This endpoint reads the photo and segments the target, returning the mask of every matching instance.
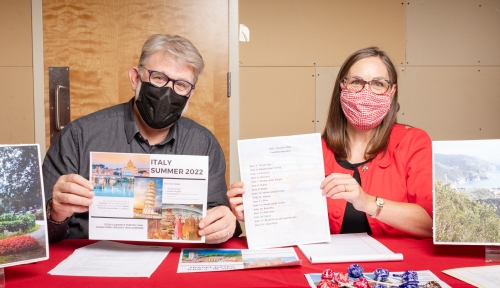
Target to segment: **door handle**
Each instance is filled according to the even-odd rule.
[[[60,122],[60,108],[59,93],[60,89],[67,89],[67,87],[62,85],[57,85],[55,89],[55,103],[56,129],[60,131],[61,130],[66,126],[62,126]]]

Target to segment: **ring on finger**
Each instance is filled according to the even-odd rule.
[[[345,192],[347,192],[347,185],[345,183],[344,186]]]
[[[228,235],[230,234],[228,229],[226,228],[227,233],[226,237],[230,236]]]

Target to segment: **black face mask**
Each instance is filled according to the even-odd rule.
[[[148,82],[142,82],[139,94],[136,100],[136,104],[139,112],[142,118],[150,128],[161,129],[166,127],[177,121],[181,116],[183,110],[188,100],[188,97],[178,95],[171,87],[157,87]]]

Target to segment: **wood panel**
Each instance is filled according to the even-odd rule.
[[[0,67],[4,66],[15,67],[25,67],[32,66],[32,50],[31,17],[31,0],[0,0],[0,38],[1,40]]]
[[[442,0],[438,1],[408,1],[406,22],[407,30],[407,64],[413,66],[452,66],[465,65],[469,66],[500,65],[500,54],[499,50],[500,42],[500,2],[496,0]]]
[[[316,88],[315,92],[316,106],[316,115],[315,132],[323,133],[326,123],[328,117],[328,113],[330,108],[331,99],[333,92],[335,81],[339,71],[341,67],[316,67]]]
[[[340,66],[351,53],[359,49],[369,46],[378,46],[389,53],[395,64],[400,65],[405,62],[405,53],[406,37],[405,24],[406,2],[391,0],[376,1],[366,0],[345,1],[339,0],[239,0],[239,23],[246,25],[250,31],[250,42],[240,42],[240,66]]]
[[[206,66],[198,81],[195,95],[191,101],[186,115],[212,131],[219,141],[226,156],[226,162],[229,167],[229,131],[228,120],[229,116],[226,77],[228,70],[228,0],[215,0],[208,2],[201,0],[178,1],[170,0],[157,0],[149,1],[131,0],[127,1],[113,0],[102,1],[94,0],[85,1],[73,0],[43,0],[45,83],[46,115],[48,115],[48,66],[69,66],[71,73],[71,102],[72,120],[109,106],[128,101],[133,95],[127,73],[130,68],[137,65],[142,45],[149,36],[156,33],[177,34],[187,38],[197,47],[204,59]],[[48,118],[45,127],[49,127]]]
[[[313,133],[315,128],[315,71],[314,67],[240,67],[240,139],[256,138],[300,134]]]
[[[31,0],[1,0],[0,5],[0,87],[2,87],[0,111],[0,124],[1,122],[0,144],[6,144],[35,143],[34,130],[33,85],[33,81],[31,25]]]
[[[0,87],[2,87],[2,105],[0,105],[0,121],[1,125],[0,144],[26,144],[35,143],[34,134],[34,121],[33,98],[33,74],[32,67],[1,67],[0,72]]]
[[[500,118],[499,114],[500,100],[498,93],[500,89],[500,82],[497,77],[500,73],[500,67],[406,67],[400,89],[400,94],[401,109],[398,116],[398,121],[412,125],[426,130],[433,140],[462,140],[485,139],[500,139]]]

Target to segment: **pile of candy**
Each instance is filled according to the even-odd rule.
[[[330,269],[324,270],[321,277],[321,281],[317,284],[316,288],[336,288],[343,287],[366,288],[387,288],[391,287],[410,288],[417,288],[421,287],[426,288],[441,288],[440,284],[434,281],[428,282],[424,286],[419,286],[418,276],[417,272],[410,270],[405,271],[403,274],[393,274],[391,278],[398,281],[387,282],[390,277],[388,269],[377,268],[373,273],[373,279],[364,275],[364,269],[357,264],[353,264],[348,267],[348,273],[339,272],[335,272]]]

